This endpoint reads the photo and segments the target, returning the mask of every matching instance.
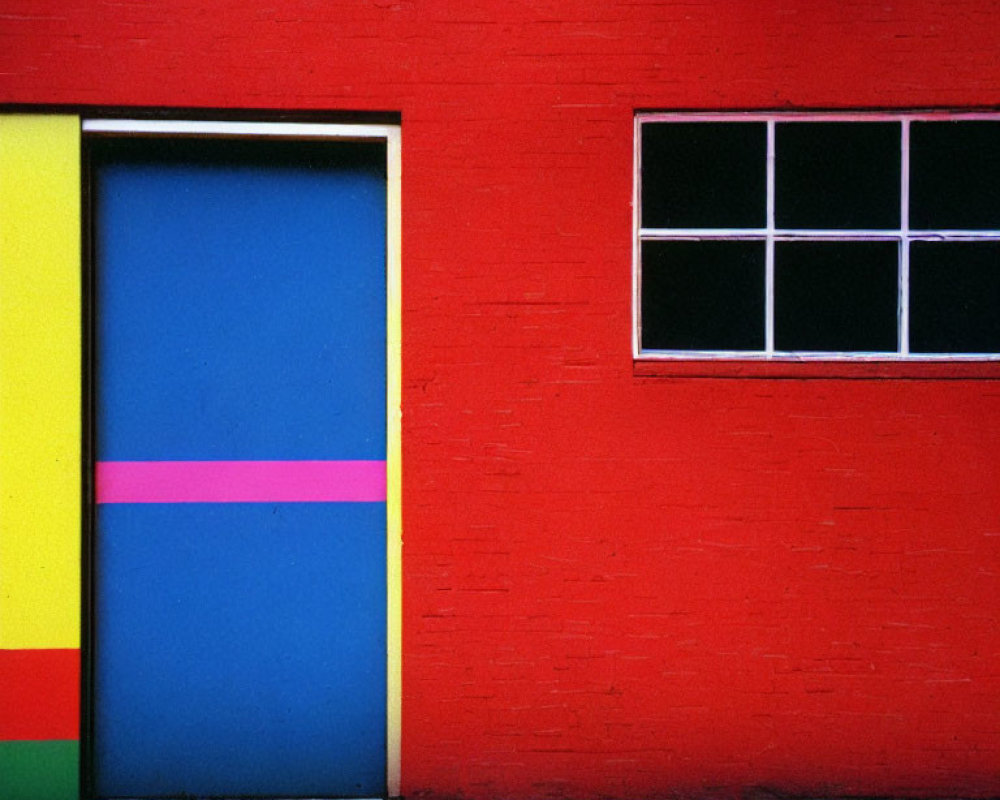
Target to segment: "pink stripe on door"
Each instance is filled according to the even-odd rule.
[[[253,502],[380,502],[386,500],[386,466],[384,461],[110,461],[96,463],[96,503],[200,503]]]

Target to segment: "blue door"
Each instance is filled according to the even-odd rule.
[[[100,797],[234,796],[299,797],[384,796],[386,789],[386,405],[386,146],[361,142],[147,138],[95,140],[90,147],[93,252],[96,522],[93,536],[92,765],[95,794]]]

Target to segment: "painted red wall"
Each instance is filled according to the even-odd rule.
[[[341,2],[6,0],[0,19],[0,102],[21,104],[400,111],[403,119],[404,597],[403,789],[408,796],[521,797],[639,797],[683,793],[729,796],[755,788],[795,793],[989,796],[1000,794],[1000,382],[976,380],[807,380],[635,377],[630,352],[632,129],[635,109],[894,108],[1000,105],[1000,16],[995,2],[638,2],[463,0]]]

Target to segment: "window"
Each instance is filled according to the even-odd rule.
[[[636,121],[635,302],[634,354],[638,359],[885,360],[1000,360],[1000,114],[816,114],[641,114]]]

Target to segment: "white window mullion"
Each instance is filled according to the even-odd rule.
[[[901,178],[900,223],[901,231],[899,260],[899,285],[898,342],[900,355],[905,356],[909,355],[909,264],[910,248],[909,225],[909,195],[910,173],[909,155],[910,145],[910,121],[904,118],[901,122]]]
[[[775,347],[774,326],[774,259],[775,237],[775,120],[768,120],[767,125],[766,201],[765,285],[765,352],[768,357],[773,356]]]

